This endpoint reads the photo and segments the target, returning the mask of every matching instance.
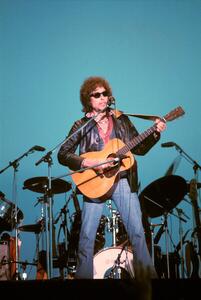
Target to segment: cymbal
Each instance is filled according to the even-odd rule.
[[[48,177],[40,176],[42,177],[35,177],[28,179],[24,181],[24,185],[23,189],[28,189],[34,192],[41,193],[45,194],[47,192],[48,184]],[[52,179],[51,182],[51,186],[52,194],[55,194],[64,193],[70,190],[71,188],[71,183],[68,182],[61,179]]]
[[[31,232],[38,233],[42,231],[42,225],[41,223],[37,223],[35,224],[25,225],[18,227],[18,230],[26,232]]]
[[[179,202],[184,198],[188,191],[187,184],[184,178],[180,176],[174,175],[170,175],[168,176],[162,177],[156,180],[147,186],[141,193],[139,197],[141,206],[143,211],[150,217],[157,217],[169,212],[176,207]]]

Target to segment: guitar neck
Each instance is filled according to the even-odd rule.
[[[134,148],[142,142],[156,130],[156,124],[154,124],[154,125],[130,141],[123,147],[117,152],[117,155],[124,155],[129,151]],[[163,117],[160,119],[163,120],[165,122],[171,121],[181,116],[185,113],[181,106],[178,107],[171,111]]]
[[[130,141],[123,147],[117,151],[117,155],[124,155],[129,151],[137,146],[142,142],[156,130],[156,126],[154,123],[154,125]]]

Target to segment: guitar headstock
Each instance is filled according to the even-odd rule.
[[[180,117],[185,114],[185,113],[181,106],[178,106],[178,107],[171,111],[166,115],[165,114],[164,118],[166,122],[168,121],[171,121],[176,119]]]

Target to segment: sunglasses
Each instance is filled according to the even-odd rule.
[[[101,95],[105,96],[104,97],[108,96],[108,92],[106,91],[102,91],[104,92],[99,93],[101,92],[98,92],[90,94],[90,96],[92,96],[97,99],[100,98]]]

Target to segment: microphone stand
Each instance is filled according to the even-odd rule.
[[[189,162],[192,164],[193,164],[193,169],[196,174],[198,169],[201,170],[201,165],[197,164],[199,163],[197,162],[188,155],[180,146],[175,143],[175,145],[174,145],[176,150]]]
[[[109,278],[116,279],[121,279],[121,268],[120,266],[122,263],[120,259],[121,259],[121,256],[127,245],[127,243],[125,243],[122,248],[120,252],[117,256],[116,261],[115,259],[114,264],[109,274]],[[115,273],[116,272],[118,273]]]
[[[26,156],[27,156],[35,151],[33,150],[35,149],[31,148],[23,154],[14,160],[10,162],[9,163],[6,167],[1,170],[0,169],[0,174],[2,173],[10,167],[13,167],[14,172],[13,175],[12,193],[12,197],[14,205],[14,220],[15,238],[15,249],[16,255],[15,253],[16,259],[16,272],[15,279],[17,280],[21,279],[19,277],[19,268],[18,264],[19,258],[18,239],[18,230],[17,226],[18,222],[18,214],[17,195],[17,174],[20,160]]]
[[[114,165],[121,161],[121,158],[116,157],[116,158],[108,160],[105,160],[105,161],[101,163],[95,164],[92,166],[88,167],[84,167],[78,170],[67,173],[64,174],[57,177],[53,177],[52,180],[54,180],[58,179],[72,175],[76,173],[82,172],[90,169],[94,169],[94,168],[98,167],[107,163],[113,163]]]
[[[51,279],[53,275],[53,257],[52,252],[53,254],[52,236],[53,228],[52,230],[53,224],[53,217],[52,219],[53,211],[52,212],[53,205],[52,201],[53,202],[51,190],[51,182],[56,179],[62,177],[51,178],[52,154],[60,147],[66,142],[79,132],[85,127],[101,113],[105,112],[108,107],[107,105],[107,107],[100,111],[95,115],[89,119],[86,123],[77,130],[67,137],[41,158],[34,164],[37,166],[43,162],[48,163],[48,189],[46,194],[47,198],[46,205],[46,220],[45,224],[46,236],[46,248],[47,253],[46,257],[47,265],[47,279]]]
[[[170,236],[168,228],[168,223],[167,221],[168,217],[168,213],[169,212],[165,211],[164,216],[164,225],[163,223],[165,234],[166,251],[167,267],[167,276],[168,280],[170,277],[170,269],[169,252],[169,248],[168,236],[169,234],[169,238]],[[185,219],[180,216],[178,216],[171,211],[169,213],[173,215],[179,219],[180,221],[187,222]],[[173,243],[171,238],[170,237],[171,241]],[[175,246],[174,247],[175,249]]]
[[[153,264],[155,261],[155,255],[153,245],[155,243],[159,243],[158,242],[160,238],[164,231],[165,233],[165,239],[166,249],[167,267],[167,277],[169,280],[170,276],[170,272],[169,255],[169,251],[168,234],[169,234],[167,218],[168,216],[168,211],[165,211],[164,214],[164,221],[156,236],[154,240],[153,241],[153,235],[152,237],[152,258]],[[159,207],[164,210],[164,207],[159,204],[153,200],[146,196],[144,196],[146,199],[152,203],[153,203]],[[179,219],[180,221],[187,222],[185,219],[180,216],[178,216],[171,211],[169,213],[173,215]],[[154,241],[154,243],[153,242]]]
[[[33,146],[31,149],[30,149],[26,152],[16,159],[14,161],[10,162],[9,163],[6,167],[1,170],[0,169],[0,174],[2,173],[7,169],[12,166],[14,169],[18,169],[17,168],[19,164],[19,161],[24,157],[29,155],[30,154],[34,152]]]
[[[165,235],[166,251],[166,256],[167,262],[166,260],[167,266],[167,279],[171,278],[170,277],[170,272],[169,257],[169,250],[168,235],[168,225],[167,220],[168,214],[166,211],[164,214],[164,227]]]

